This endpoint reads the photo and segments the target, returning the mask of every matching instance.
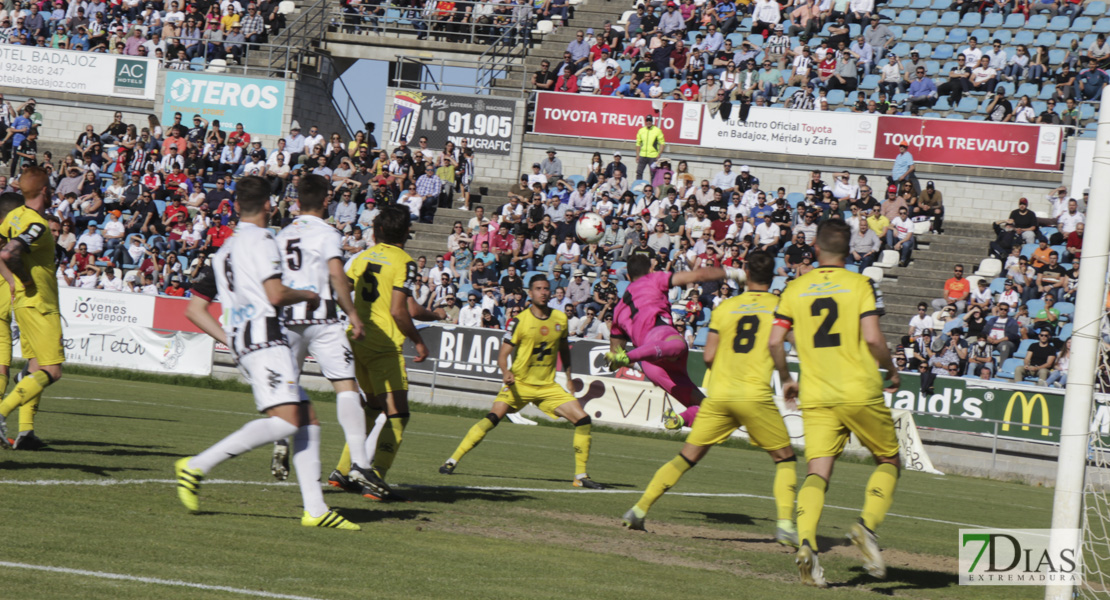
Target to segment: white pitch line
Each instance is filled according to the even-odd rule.
[[[645,490],[623,490],[613,489],[601,490],[484,486],[445,486],[399,485],[394,487],[413,489],[475,491],[496,491],[565,494],[643,494]],[[102,486],[157,484],[176,484],[176,480],[170,479],[99,479],[77,480],[43,480],[0,480],[0,485],[31,486],[77,485]],[[747,498],[774,501],[773,497],[753,494],[737,493],[709,493],[668,491],[667,496],[722,498]],[[237,480],[213,479],[204,481],[203,485],[212,485],[295,486],[293,482],[268,482]],[[889,513],[887,517],[893,517],[975,528],[988,528],[984,525]],[[825,508],[857,512],[860,508],[846,507],[825,504]]]
[[[320,600],[311,597],[276,593],[254,590],[174,580],[136,576],[114,573],[40,565],[6,561],[0,561],[0,567],[13,568],[107,579],[204,590],[226,592],[250,596],[286,600]]]

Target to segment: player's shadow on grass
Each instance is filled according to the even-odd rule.
[[[565,483],[570,480],[567,478],[550,478],[528,477],[510,476],[491,474],[484,474],[468,472],[464,474],[470,477],[476,477],[513,480],[526,481],[533,481],[550,482]]]
[[[163,445],[139,444],[128,444],[113,442],[92,441],[70,440],[50,440],[50,446],[81,446],[104,447],[139,448],[144,450],[165,448],[170,447]]]
[[[877,580],[864,572],[860,566],[851,569],[856,575],[851,580],[841,583],[831,583],[829,587],[847,587],[864,586],[876,593],[893,596],[897,591],[910,590],[939,589],[959,586],[959,578],[957,574],[946,572],[888,566],[885,580]]]
[[[0,470],[7,472],[20,470],[33,469],[37,471],[54,470],[77,470],[85,473],[97,475],[104,477],[109,477],[111,473],[118,472],[150,471],[151,469],[128,467],[101,467],[93,465],[85,465],[69,463],[16,462],[6,461],[0,463]]]
[[[452,486],[404,486],[403,495],[412,502],[454,503],[461,501],[475,500],[499,502],[509,502],[536,499],[527,493],[507,490],[482,490]]]
[[[177,423],[181,421],[174,419],[167,419],[131,416],[84,413],[76,413],[69,411],[38,411],[43,413],[62,414],[69,416],[76,416],[133,420],[154,421],[158,422]]]
[[[387,521],[404,521],[419,520],[424,521],[429,520],[423,515],[429,515],[434,514],[427,511],[407,509],[392,509],[374,510],[362,508],[342,508],[338,510],[343,516],[354,523],[363,524]]]
[[[154,451],[134,450],[122,448],[107,450],[89,450],[67,449],[63,450],[55,449],[51,451],[61,454],[81,454],[105,456],[147,457],[180,457],[182,453],[174,453]]]
[[[755,525],[757,522],[747,515],[738,513],[729,513],[694,511],[683,511],[689,514],[696,515],[700,515],[710,522],[738,525]]]

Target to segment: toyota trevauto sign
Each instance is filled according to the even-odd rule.
[[[219,120],[224,131],[232,130],[236,123],[242,123],[246,131],[253,134],[282,135],[282,121],[285,99],[285,82],[279,81],[223,75],[215,75],[187,72],[167,72],[163,99],[162,118],[164,122],[172,122],[174,112],[181,112],[184,117],[183,121],[188,122],[193,114],[199,114],[208,121]]]

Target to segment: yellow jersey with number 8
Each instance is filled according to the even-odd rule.
[[[783,292],[775,315],[777,324],[793,327],[794,343],[800,363],[799,402],[803,408],[823,406],[860,405],[883,401],[882,378],[875,360],[862,334],[860,320],[866,316],[883,314],[882,300],[871,279],[840,267],[819,267],[789,283]]]
[[[511,368],[517,382],[536,386],[553,385],[559,350],[568,338],[567,316],[561,311],[552,309],[547,319],[540,319],[528,308],[510,321],[503,339],[503,343],[512,343],[515,353]]]
[[[383,352],[400,352],[405,337],[398,327],[391,313],[393,290],[402,291],[407,297],[413,294],[417,273],[416,264],[402,248],[388,244],[380,243],[361,252],[347,264],[346,274],[352,282],[356,312],[364,322],[366,337],[362,340],[351,340],[352,344],[372,351]]]
[[[775,310],[778,303],[778,297],[768,292],[748,291],[738,296],[729,298],[712,310],[709,328],[718,335],[718,344],[707,387],[708,398],[715,400],[769,400],[773,395],[771,383],[773,364],[768,345]]]

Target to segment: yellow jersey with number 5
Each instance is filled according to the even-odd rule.
[[[868,277],[835,266],[817,268],[789,283],[782,293],[776,313],[776,325],[792,327],[800,365],[799,402],[802,407],[849,405],[864,405],[883,401],[882,378],[875,360],[861,332],[861,319],[867,316],[884,314],[881,295]]]
[[[768,344],[778,297],[769,292],[749,291],[728,299],[712,310],[709,328],[718,335],[718,343],[707,387],[708,398],[715,400],[770,400],[773,395],[771,382],[773,366]]]
[[[22,263],[34,284],[33,288],[27,289],[22,282],[17,279],[16,299],[14,308],[34,308],[43,313],[60,313],[59,306],[58,285],[55,273],[55,241],[45,218],[36,211],[25,206],[11,210],[0,225],[0,237],[21,242],[24,246]]]
[[[402,248],[388,244],[380,243],[361,252],[347,264],[346,274],[352,282],[356,312],[364,322],[366,337],[362,340],[352,340],[352,344],[376,352],[399,352],[405,338],[391,314],[393,290],[402,291],[407,297],[413,294],[417,273],[416,264]]]
[[[559,351],[562,344],[567,343],[568,331],[566,314],[553,308],[546,319],[537,318],[529,307],[509,322],[502,342],[512,344],[515,352],[511,368],[517,382],[531,385],[540,386],[553,384]]]

